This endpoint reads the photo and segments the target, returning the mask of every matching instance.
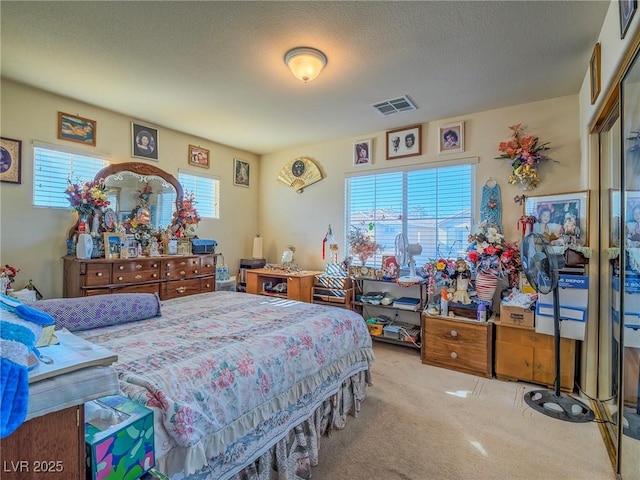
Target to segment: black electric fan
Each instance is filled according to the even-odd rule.
[[[595,418],[593,411],[580,401],[560,391],[560,312],[558,286],[559,275],[558,270],[564,266],[564,259],[550,251],[548,240],[542,235],[535,233],[529,233],[523,240],[521,250],[521,256],[524,272],[531,286],[540,294],[553,293],[555,381],[554,382],[554,390],[533,390],[526,393],[524,397],[526,403],[535,410],[553,418],[573,422],[589,422]]]

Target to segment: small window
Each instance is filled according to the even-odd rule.
[[[34,147],[34,171],[33,206],[40,207],[61,208],[68,209],[70,205],[66,192],[69,180],[75,183],[79,182],[92,181],[98,172],[110,163],[102,158],[83,155],[63,150],[54,150],[50,148]]]
[[[214,178],[190,173],[179,172],[178,179],[185,193],[190,192],[194,194],[196,202],[196,208],[199,215],[203,218],[219,218],[219,180]]]

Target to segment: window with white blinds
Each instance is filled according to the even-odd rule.
[[[98,171],[107,166],[109,162],[102,158],[83,155],[62,150],[57,150],[36,146],[34,150],[34,174],[33,197],[33,206],[42,207],[63,208],[68,209],[70,205],[66,193],[69,179],[74,183],[80,183],[93,180]]]
[[[203,218],[219,218],[219,180],[214,178],[180,171],[178,175],[178,179],[183,188],[184,193],[193,193],[195,198],[198,214]]]
[[[383,255],[394,255],[396,235],[404,232],[410,244],[417,243],[422,246],[422,254],[415,257],[417,268],[437,256],[455,257],[464,255],[471,226],[474,201],[475,165],[465,164],[444,167],[391,172],[349,177],[346,180],[346,234],[355,226],[371,231],[376,242],[384,248],[372,259],[367,262],[369,266],[381,266]],[[350,250],[346,241],[345,252]],[[357,265],[358,259],[353,257]]]

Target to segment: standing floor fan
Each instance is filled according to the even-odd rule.
[[[551,252],[547,239],[542,235],[535,233],[530,233],[523,240],[521,251],[521,257],[524,271],[528,281],[537,292],[542,294],[553,293],[554,330],[554,349],[555,373],[554,390],[535,390],[525,393],[525,402],[535,410],[553,418],[573,422],[588,422],[594,420],[595,416],[592,410],[580,401],[560,392],[560,312],[558,286],[559,275],[558,270],[564,266],[564,258]]]

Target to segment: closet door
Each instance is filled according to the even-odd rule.
[[[621,84],[621,123],[622,139],[621,216],[624,220],[624,234],[621,239],[620,262],[620,286],[625,285],[620,300],[620,337],[619,362],[621,371],[620,380],[620,390],[618,398],[619,440],[618,450],[620,474],[623,479],[640,479],[640,281],[640,54],[637,54],[623,78]]]

